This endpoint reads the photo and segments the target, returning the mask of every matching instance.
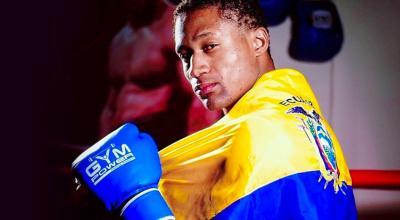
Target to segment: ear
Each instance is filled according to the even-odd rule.
[[[268,49],[270,40],[269,39],[269,34],[265,27],[260,27],[256,29],[255,29],[253,33],[253,44],[255,51],[257,57],[261,55],[266,54]]]

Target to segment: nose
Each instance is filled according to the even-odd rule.
[[[192,78],[197,78],[201,76],[201,75],[209,72],[209,64],[208,60],[204,54],[200,53],[194,53],[191,57],[190,62],[191,66],[190,64],[191,69],[189,71],[191,79]]]

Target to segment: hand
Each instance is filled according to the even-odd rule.
[[[159,180],[161,176],[161,165],[156,145],[151,136],[145,133],[140,133],[135,125],[127,123],[105,137],[80,155],[72,164],[72,168],[78,179],[82,181],[103,203],[109,211],[119,211],[121,215],[124,219],[174,219],[172,213],[157,188]]]

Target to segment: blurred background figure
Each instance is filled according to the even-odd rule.
[[[124,4],[130,11],[128,16],[129,20],[123,28],[114,36],[109,49],[109,62],[108,66],[110,87],[107,101],[101,113],[99,131],[101,138],[125,122],[132,122],[136,124],[143,130],[151,134],[157,142],[160,149],[189,134],[208,126],[214,122],[221,116],[221,112],[212,112],[205,110],[200,102],[194,95],[182,72],[182,68],[175,53],[172,32],[173,5],[161,0],[140,1],[124,0]]]

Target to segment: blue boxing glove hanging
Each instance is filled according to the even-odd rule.
[[[264,16],[266,20],[267,25],[270,26],[275,26],[283,22],[289,14],[292,8],[292,7],[294,0],[260,0],[259,3],[263,11]]]
[[[289,47],[289,53],[292,58],[302,61],[317,62],[323,62],[332,59],[341,49],[343,41],[343,31],[339,15],[333,2],[326,0],[297,0],[292,15],[292,35]]]
[[[162,172],[157,147],[151,136],[145,133],[140,133],[135,125],[127,123],[122,126],[105,137],[81,154],[72,164],[72,168],[77,178],[87,186],[103,203],[109,211],[115,212],[119,212],[123,219],[153,220],[158,219],[175,219],[170,209],[158,189],[158,184]]]

